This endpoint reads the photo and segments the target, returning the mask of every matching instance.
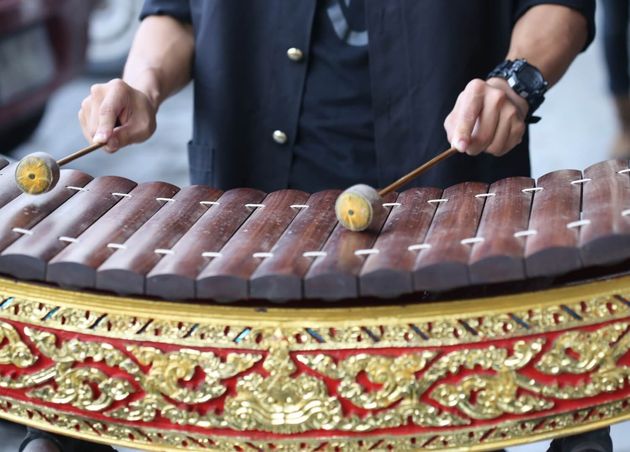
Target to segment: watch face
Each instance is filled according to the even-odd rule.
[[[544,86],[544,80],[540,73],[531,67],[525,66],[518,73],[518,78],[521,83],[526,86],[530,89],[535,90],[541,90]]]

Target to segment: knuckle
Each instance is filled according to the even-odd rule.
[[[502,105],[507,100],[507,96],[506,92],[500,89],[493,89],[491,93],[490,97],[492,101],[493,102],[498,105]]]
[[[144,118],[138,121],[137,125],[139,133],[143,134],[148,133],[151,131],[152,125],[151,120],[147,117]]]
[[[122,90],[126,88],[127,87],[126,83],[119,78],[114,78],[116,79],[113,79],[109,82],[108,83],[111,88],[115,90]]]
[[[519,144],[522,139],[526,129],[526,126],[523,121],[518,121],[515,125],[513,129],[514,133],[516,134],[519,139]]]
[[[451,128],[453,119],[452,117],[452,113],[445,118],[445,119],[443,123],[443,127],[447,130],[448,130]]]
[[[511,122],[515,122],[520,121],[519,114],[519,113],[515,106],[514,106],[510,104],[505,107],[504,112],[502,116],[507,120]]]
[[[486,153],[497,156],[500,155],[502,150],[500,146],[494,143],[486,147]]]
[[[101,84],[93,84],[92,86],[91,84],[90,91],[91,95],[96,96],[98,96],[103,90],[104,86]]]
[[[486,83],[482,80],[477,78],[470,81],[467,86],[467,90],[469,90],[474,94],[478,94],[485,90],[486,86]]]

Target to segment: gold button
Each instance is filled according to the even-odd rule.
[[[295,62],[301,61],[304,55],[302,51],[300,49],[292,47],[287,50],[287,55],[289,59]]]
[[[272,136],[274,141],[279,144],[284,144],[286,143],[288,138],[286,134],[280,130],[275,130]]]

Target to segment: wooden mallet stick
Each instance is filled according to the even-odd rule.
[[[102,147],[106,144],[104,143],[95,143],[71,154],[57,161],[49,154],[42,152],[38,152],[30,154],[21,159],[16,167],[15,174],[15,179],[16,183],[21,190],[26,193],[35,195],[44,193],[53,189],[59,180],[60,168],[65,165]]]
[[[458,152],[456,149],[451,147],[417,168],[408,173],[386,187],[378,191],[371,187],[365,184],[360,184],[352,186],[340,194],[335,203],[335,210],[338,221],[346,228],[353,231],[362,231],[370,228],[374,218],[374,213],[377,209],[382,208],[383,203],[382,198],[386,195],[396,190],[409,182],[437,164]]]

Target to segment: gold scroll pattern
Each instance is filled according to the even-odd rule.
[[[227,428],[244,432],[254,430],[288,434],[319,430],[347,432],[365,432],[411,424],[423,427],[464,427],[474,419],[496,419],[505,414],[528,415],[552,408],[556,399],[579,399],[616,391],[628,384],[629,368],[619,363],[630,347],[628,336],[629,322],[611,323],[595,330],[562,332],[548,345],[543,338],[517,341],[510,346],[433,351],[406,352],[395,356],[359,353],[336,359],[324,353],[294,353],[282,330],[275,330],[274,341],[266,354],[229,352],[220,357],[214,353],[190,349],[165,351],[149,346],[127,345],[124,351],[105,341],[95,342],[76,339],[65,340],[50,332],[25,326],[24,333],[37,351],[33,352],[12,325],[0,321],[0,329],[7,338],[0,347],[0,356],[6,356],[6,347],[22,351],[14,366],[27,368],[39,360],[28,356],[41,356],[49,365],[40,365],[31,373],[5,373],[0,376],[0,387],[26,390],[33,399],[58,404],[68,404],[87,411],[97,411],[114,420],[151,422],[159,415],[178,425],[205,428]],[[577,374],[586,376],[576,384],[548,385],[522,373],[523,368],[532,366],[545,375]],[[225,395],[222,412],[198,410],[196,406]],[[364,411],[362,415],[343,412],[342,399]],[[225,380],[236,378],[235,390],[228,393]],[[364,374],[373,385],[365,387],[359,376]],[[335,390],[325,381],[324,376],[337,382]],[[197,371],[204,375],[190,388]],[[442,408],[421,401],[426,397],[431,399]],[[472,371],[459,379],[462,370]]]
[[[282,329],[292,350],[361,349],[369,345],[375,348],[404,347],[427,347],[479,342],[551,332],[627,318],[630,308],[630,293],[622,292],[567,301],[550,306],[516,309],[510,312],[488,312],[482,315],[465,314],[408,324],[403,321],[371,324],[326,325],[319,321],[311,325],[301,319],[302,326]],[[11,294],[9,288],[13,287],[10,282],[0,279],[4,291],[0,291],[0,317],[67,331],[86,332],[100,336],[131,340],[148,340],[184,346],[199,346],[267,351],[271,345],[276,326],[265,327],[265,316],[260,314],[260,324],[223,324],[202,318],[194,321],[171,318],[157,318],[142,314],[141,308],[136,316],[103,309],[81,309],[84,293],[57,290],[75,307],[59,306],[45,299],[32,299],[27,296]],[[107,299],[103,298],[99,305],[108,306]],[[16,293],[29,292],[20,286]],[[97,295],[89,295],[90,299],[100,300]]]
[[[161,408],[162,414],[168,418],[168,408],[174,408],[173,404],[167,401],[167,397],[183,403],[200,403],[223,394],[226,388],[221,384],[221,380],[227,379],[252,367],[262,356],[258,354],[229,353],[224,361],[218,358],[214,353],[188,349],[182,349],[172,352],[165,352],[152,347],[129,345],[127,350],[135,360],[109,343],[85,341],[74,339],[59,343],[59,338],[52,333],[25,327],[24,331],[41,355],[51,360],[53,364],[31,373],[23,373],[14,378],[11,374],[0,375],[0,387],[12,389],[31,389],[28,395],[37,399],[58,404],[67,404],[90,411],[102,411],[108,408],[116,401],[124,400],[137,391],[128,378],[110,376],[97,366],[90,367],[89,363],[102,363],[109,367],[124,371],[146,394],[141,403],[143,416],[137,417],[137,402],[131,403],[122,410],[128,419],[152,420]],[[190,381],[197,367],[201,368],[205,375],[204,381],[193,390],[181,386],[180,381]],[[13,325],[0,321],[0,328],[17,338],[18,334]],[[139,364],[151,366],[148,372],[144,372]],[[17,343],[9,341],[8,346],[15,348]],[[19,339],[14,340],[18,341],[28,350],[27,345]],[[121,410],[114,410],[114,416]],[[6,345],[0,351],[4,352]]]
[[[466,448],[483,445],[489,448],[508,447],[531,441],[532,435],[550,436],[560,434],[568,434],[592,428],[588,423],[594,420],[611,423],[629,418],[630,398],[567,413],[506,422],[486,427],[465,427],[455,432],[431,432],[413,435],[337,438],[333,439],[300,437],[271,440],[256,440],[245,437],[241,438],[154,429],[149,426],[127,426],[105,421],[97,421],[74,414],[4,397],[0,401],[0,417],[24,422],[40,428],[69,432],[89,440],[96,440],[111,444],[174,450],[231,452],[251,449],[281,451],[307,451],[350,450],[357,451],[380,450],[411,451],[420,448],[427,450],[442,450],[446,448]]]

